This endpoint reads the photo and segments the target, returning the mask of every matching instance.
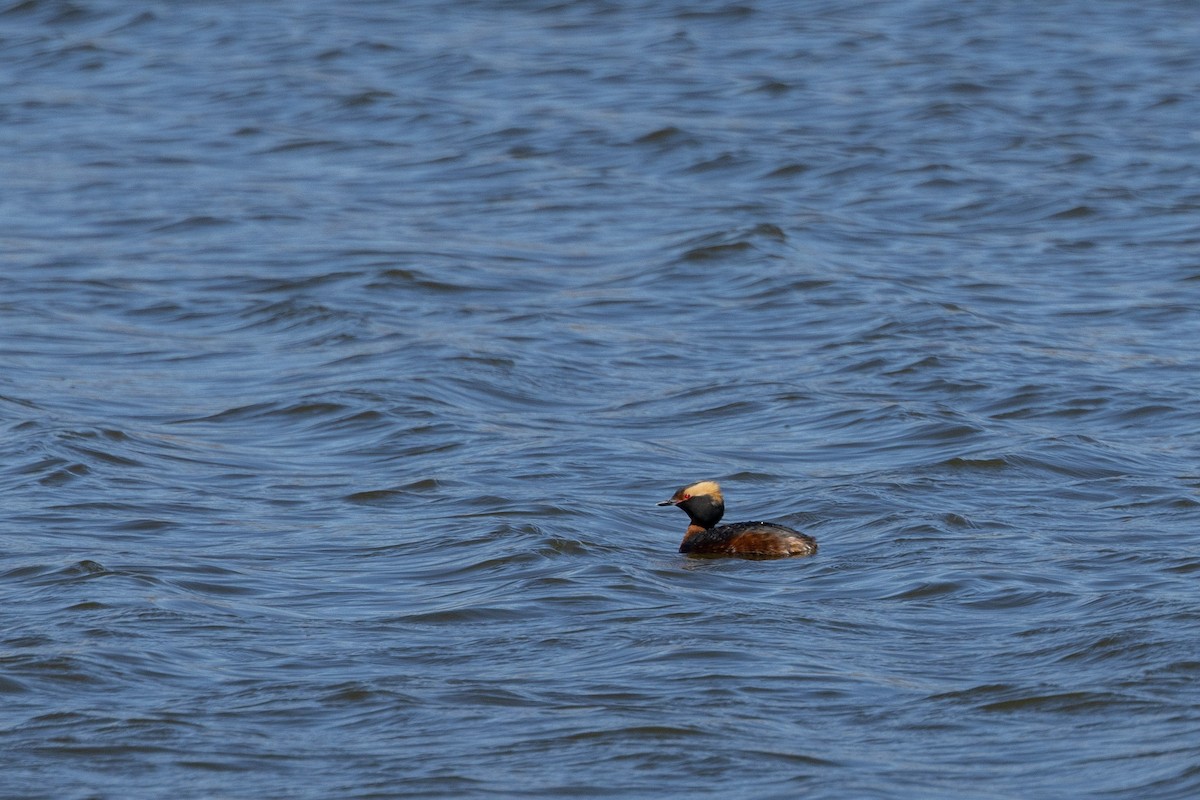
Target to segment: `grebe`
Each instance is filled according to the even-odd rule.
[[[680,489],[669,499],[656,504],[660,506],[674,505],[685,511],[691,520],[679,549],[681,553],[700,555],[757,558],[776,558],[811,555],[817,551],[817,543],[812,537],[781,525],[768,522],[745,522],[716,526],[724,513],[724,503],[719,485],[712,481],[702,481]]]

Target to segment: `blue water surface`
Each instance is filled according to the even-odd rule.
[[[115,3],[110,0],[2,0],[0,25],[0,796],[16,798],[270,797],[1193,798],[1200,790],[1200,467],[1200,18],[1192,4],[669,1]],[[697,478],[721,480],[731,520],[774,519],[818,538],[817,556],[779,561],[689,559],[676,552],[687,519],[654,503]]]

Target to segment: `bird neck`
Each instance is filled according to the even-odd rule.
[[[724,512],[724,506],[722,501],[714,499],[708,496],[697,496],[680,505],[690,518],[689,534],[694,527],[704,530],[712,528],[720,521]]]

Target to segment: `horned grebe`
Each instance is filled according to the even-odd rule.
[[[679,549],[681,553],[714,556],[729,556],[751,558],[776,558],[811,555],[817,551],[817,543],[812,537],[781,525],[768,522],[742,522],[716,527],[724,512],[724,504],[719,485],[712,481],[702,481],[678,490],[670,499],[656,504],[660,506],[674,505],[685,511],[691,520]]]

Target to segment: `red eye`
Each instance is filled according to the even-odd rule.
[[[683,501],[689,500],[691,496],[690,494],[685,493],[682,498]]]

